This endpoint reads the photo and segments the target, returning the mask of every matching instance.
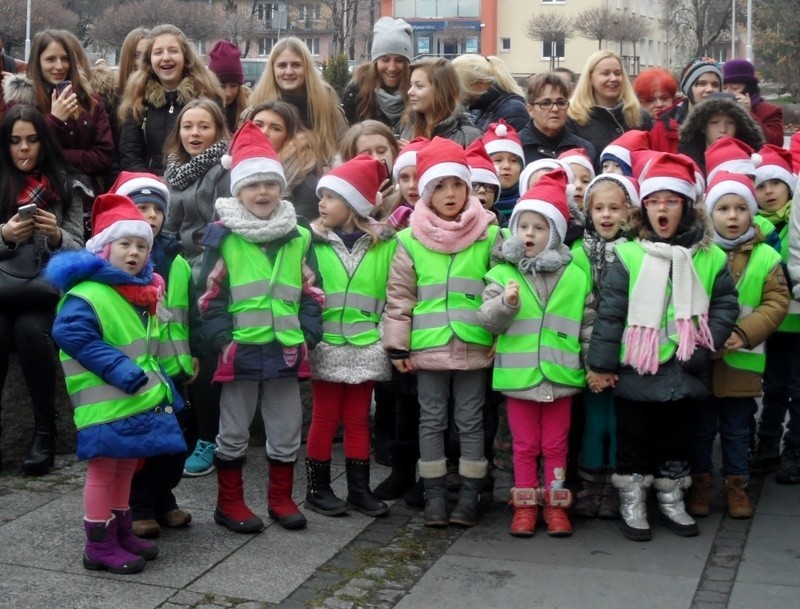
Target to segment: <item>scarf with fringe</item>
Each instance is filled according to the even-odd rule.
[[[477,241],[485,232],[489,225],[496,222],[496,216],[491,212],[483,208],[479,200],[473,196],[469,196],[464,209],[454,220],[446,220],[439,217],[432,209],[429,202],[420,199],[411,214],[409,224],[413,235],[426,247],[436,252],[450,254],[462,251]]]
[[[221,157],[227,152],[228,142],[221,139],[202,152],[185,163],[181,164],[175,156],[170,156],[164,175],[170,186],[180,190],[184,190],[201,178],[216,164],[220,162]]]
[[[297,220],[293,205],[285,200],[280,200],[271,215],[266,219],[260,219],[249,211],[237,198],[220,198],[216,201],[215,208],[223,224],[236,234],[251,242],[258,243],[267,243],[278,239],[286,235],[297,226]]]
[[[646,253],[637,280],[632,289],[627,312],[628,327],[623,338],[626,349],[624,363],[630,365],[640,374],[655,374],[659,367],[659,335],[666,308],[670,299],[673,305],[678,336],[677,359],[684,362],[690,359],[698,345],[713,350],[713,343],[708,324],[708,312],[710,300],[694,269],[691,258],[700,246],[696,244],[689,248],[663,243],[638,241]],[[670,275],[672,279],[672,294],[668,296]]]

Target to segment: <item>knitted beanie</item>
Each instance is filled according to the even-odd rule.
[[[736,194],[743,198],[747,203],[751,217],[755,216],[758,212],[758,207],[755,190],[751,179],[745,175],[724,171],[720,171],[715,175],[714,179],[710,181],[705,196],[705,203],[709,216],[713,213],[715,206],[722,197],[729,194]]]
[[[374,61],[385,55],[398,55],[405,58],[410,62],[413,54],[412,36],[413,32],[411,27],[405,20],[384,16],[375,23],[373,30],[373,40],[371,48],[371,60]]]
[[[684,71],[680,81],[680,89],[692,103],[697,103],[692,97],[691,91],[693,83],[703,74],[712,73],[717,75],[721,84],[723,77],[722,69],[717,61],[707,57],[695,59]]]
[[[91,223],[92,227],[92,237],[85,243],[85,248],[94,254],[100,254],[106,245],[125,237],[136,237],[145,240],[150,250],[153,244],[153,230],[140,211],[129,197],[114,193],[108,193],[99,196],[95,199],[92,211]]]
[[[264,181],[278,182],[282,190],[287,187],[282,165],[269,140],[255,125],[252,121],[246,121],[237,131],[231,141],[228,154],[223,155],[220,162],[225,168],[230,170],[231,194],[236,198],[244,186]]]
[[[758,84],[758,80],[755,74],[755,70],[753,64],[749,61],[745,59],[732,59],[727,61],[723,65],[723,77],[722,84],[738,83],[751,84]]]
[[[153,174],[142,172],[134,172],[122,171],[108,192],[128,196],[136,205],[150,203],[156,205],[166,217],[170,200],[168,187],[162,179]]]
[[[244,84],[244,76],[241,61],[241,52],[238,46],[226,40],[219,40],[212,48],[209,52],[209,60],[208,67],[218,78],[221,84],[232,83],[241,85]]]
[[[755,177],[755,188],[770,179],[777,179],[788,185],[790,198],[795,191],[797,180],[796,176],[792,173],[792,155],[790,151],[772,144],[766,144],[760,149],[761,164],[756,168]]]
[[[337,195],[357,214],[363,218],[368,218],[376,204],[380,204],[382,197],[378,187],[386,180],[388,174],[385,164],[366,153],[363,153],[339,165],[319,179],[316,189],[317,196],[321,198],[323,189],[328,189]]]
[[[417,155],[417,170],[418,190],[423,199],[429,200],[433,190],[438,183],[448,177],[455,177],[460,179],[468,185],[471,185],[471,172],[467,162],[465,150],[459,145],[451,140],[436,135],[430,143],[419,151]]]

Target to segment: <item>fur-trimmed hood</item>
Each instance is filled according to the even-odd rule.
[[[168,93],[164,87],[156,79],[152,79],[147,82],[144,98],[147,105],[156,108],[160,108],[164,106],[168,103]],[[184,77],[180,82],[175,92],[177,95],[176,101],[179,106],[182,107],[199,96],[196,88],[194,79],[191,77]]]
[[[7,104],[11,103],[26,104],[36,107],[36,97],[33,83],[25,74],[11,74],[4,77],[2,83],[4,100]]]
[[[107,100],[113,100],[116,96],[116,88],[114,74],[107,66],[103,65],[92,67],[89,83],[92,91]]]
[[[692,108],[685,120],[680,126],[679,137],[680,144],[687,145],[692,143],[699,138],[705,138],[702,130],[714,114],[723,113],[732,117],[736,124],[736,138],[744,142],[755,150],[759,150],[765,142],[764,134],[759,124],[732,98],[728,99],[725,95],[714,96],[699,103]]]
[[[713,243],[714,234],[712,221],[703,204],[694,204],[692,212],[694,215],[692,222],[687,231],[683,231],[681,234],[698,229],[702,231],[702,236],[699,241],[700,247],[704,248]],[[645,221],[646,210],[642,210],[641,218],[631,226],[630,238],[651,241],[659,241],[660,239],[655,232]]]

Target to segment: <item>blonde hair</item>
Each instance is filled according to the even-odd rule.
[[[466,101],[475,101],[484,94],[484,90],[476,86],[480,83],[489,83],[508,93],[515,94],[524,97],[524,93],[522,89],[513,78],[506,65],[501,59],[495,56],[486,57],[475,54],[466,54],[453,58],[452,63],[458,75],[461,86],[462,99]]]
[[[594,53],[588,58],[571,98],[568,113],[569,117],[579,125],[584,126],[591,120],[591,112],[596,103],[591,80],[594,71],[599,62],[611,58],[617,61],[621,69],[622,90],[620,96],[623,105],[622,113],[626,128],[633,128],[641,125],[641,106],[627,74],[623,67],[623,63],[619,55],[610,50],[601,50]]]
[[[122,45],[116,75],[116,84],[117,94],[121,96],[124,92],[130,76],[138,69],[138,65],[135,55],[138,44],[140,40],[147,38],[149,30],[140,27],[132,30],[127,34]]]
[[[206,111],[211,116],[215,129],[215,143],[224,140],[229,140],[231,136],[227,126],[227,122],[223,113],[216,102],[205,98],[199,98],[189,102],[181,109],[171,130],[164,141],[163,147],[164,157],[168,159],[175,158],[179,163],[184,164],[190,161],[191,157],[184,147],[180,135],[182,119],[187,111],[198,108]]]
[[[412,75],[415,70],[419,69],[425,72],[433,90],[433,99],[431,113],[432,117],[431,124],[428,124],[425,115],[415,111],[409,105],[403,118],[403,124],[411,126],[413,130],[412,138],[422,136],[430,139],[439,123],[450,117],[460,107],[460,88],[459,79],[454,67],[450,61],[441,57],[424,57],[411,64],[410,68]]]
[[[370,237],[372,247],[380,241],[379,231],[381,226],[357,214],[345,199],[339,193],[328,188],[323,187],[324,190],[328,190],[338,199],[344,202],[348,209],[349,213],[343,224],[352,222],[358,230],[362,231]],[[329,230],[339,227],[331,227],[326,224],[320,219],[315,222]]]
[[[362,136],[377,135],[384,137],[392,151],[392,164],[399,154],[399,143],[389,127],[385,124],[379,121],[372,119],[368,119],[352,125],[344,134],[339,151],[342,161],[347,161],[358,155],[358,141]]]
[[[304,72],[304,87],[307,100],[309,120],[314,122],[308,126],[318,138],[319,156],[329,162],[336,152],[340,127],[344,127],[344,118],[339,108],[339,99],[334,89],[322,79],[314,64],[309,50],[303,41],[296,37],[291,36],[280,40],[272,48],[267,66],[251,93],[249,102],[253,105],[281,99],[281,91],[275,78],[274,70],[277,59],[283,52],[288,50],[300,57]]]

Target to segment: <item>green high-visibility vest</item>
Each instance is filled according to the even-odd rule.
[[[557,284],[544,307],[529,281],[514,267],[508,264],[498,265],[486,273],[486,279],[505,287],[511,279],[520,285],[520,309],[507,331],[498,337],[493,374],[493,389],[500,391],[519,391],[534,387],[546,380],[566,386],[583,387],[585,383],[585,373],[580,360],[580,333],[586,296],[591,292],[591,282],[585,271],[573,262],[566,266]]]
[[[160,324],[162,345],[160,349],[160,359],[162,366],[168,375],[172,377],[182,373],[190,377],[194,374],[189,343],[189,289],[192,278],[191,268],[186,260],[180,254],[172,262],[169,273],[168,288],[164,300],[163,305],[171,315],[170,319],[165,323]]]
[[[61,350],[59,355],[65,377],[67,389],[74,407],[74,421],[78,430],[91,426],[126,418],[154,408],[165,402],[172,403],[173,398],[170,386],[164,377],[158,362],[158,351],[160,343],[160,332],[157,318],[149,315],[146,327],[133,306],[109,285],[87,280],[75,286],[67,292],[58,305],[59,311],[69,296],[81,298],[92,307],[101,328],[103,341],[125,353],[148,377],[147,383],[132,396],[109,384],[101,377],[83,367],[79,362]]]
[[[794,333],[800,333],[800,303],[792,298],[790,287],[790,296],[788,313],[777,329],[777,332]],[[778,235],[780,240],[781,246],[780,254],[782,263],[785,265],[788,260],[789,232],[789,223],[787,222],[782,228]],[[756,215],[754,221],[761,229],[766,237],[776,231],[776,228],[771,221],[760,215]]]
[[[499,230],[497,226],[493,225],[487,228],[487,238],[477,241],[462,251],[454,254],[445,254],[432,251],[412,236],[410,228],[397,233],[397,239],[408,252],[413,262],[417,277],[417,302],[413,310],[410,349],[416,351],[438,347],[448,344],[454,335],[466,343],[491,346],[493,338],[479,323],[477,313],[482,301],[481,297],[484,286],[483,277],[488,270],[491,250],[497,238]]]
[[[300,300],[302,288],[302,265],[310,244],[310,235],[307,229],[297,226],[300,235],[283,245],[278,252],[274,264],[258,245],[232,233],[223,238],[220,251],[228,269],[231,299],[228,309],[233,319],[233,338],[237,343],[250,344],[267,344],[277,340],[285,346],[295,346],[303,343],[304,339],[299,320]]]
[[[762,302],[763,289],[765,281],[770,272],[781,262],[780,255],[769,245],[761,243],[754,247],[747,264],[737,284],[738,298],[740,305],[740,319],[753,312]],[[734,368],[763,374],[765,367],[765,361],[764,342],[750,349],[741,349],[737,351],[725,353],[722,358],[728,365]]]
[[[390,264],[397,244],[394,240],[377,242],[367,250],[351,277],[334,249],[329,243],[313,243],[325,291],[325,301],[322,313],[323,327],[323,342],[334,345],[342,345],[347,343],[359,346],[364,346],[378,342],[380,338],[378,324],[385,305],[386,289]]]
[[[716,277],[726,264],[726,255],[718,246],[712,245],[707,248],[699,248],[692,257],[692,262],[701,284],[710,299]],[[674,309],[671,297],[671,278],[665,296],[669,301],[663,316],[659,336],[659,362],[664,363],[673,357],[677,349],[678,342],[677,327],[674,316]],[[636,241],[620,244],[616,250],[618,256],[629,272],[629,296],[639,276],[646,252]],[[625,343],[623,339],[620,351],[620,362],[624,362],[625,352]],[[626,321],[626,333],[628,329]]]
[[[571,248],[572,258],[572,263],[576,265],[584,271],[588,276],[591,281],[593,275],[590,261],[583,246],[584,242],[582,237],[574,242]]]

